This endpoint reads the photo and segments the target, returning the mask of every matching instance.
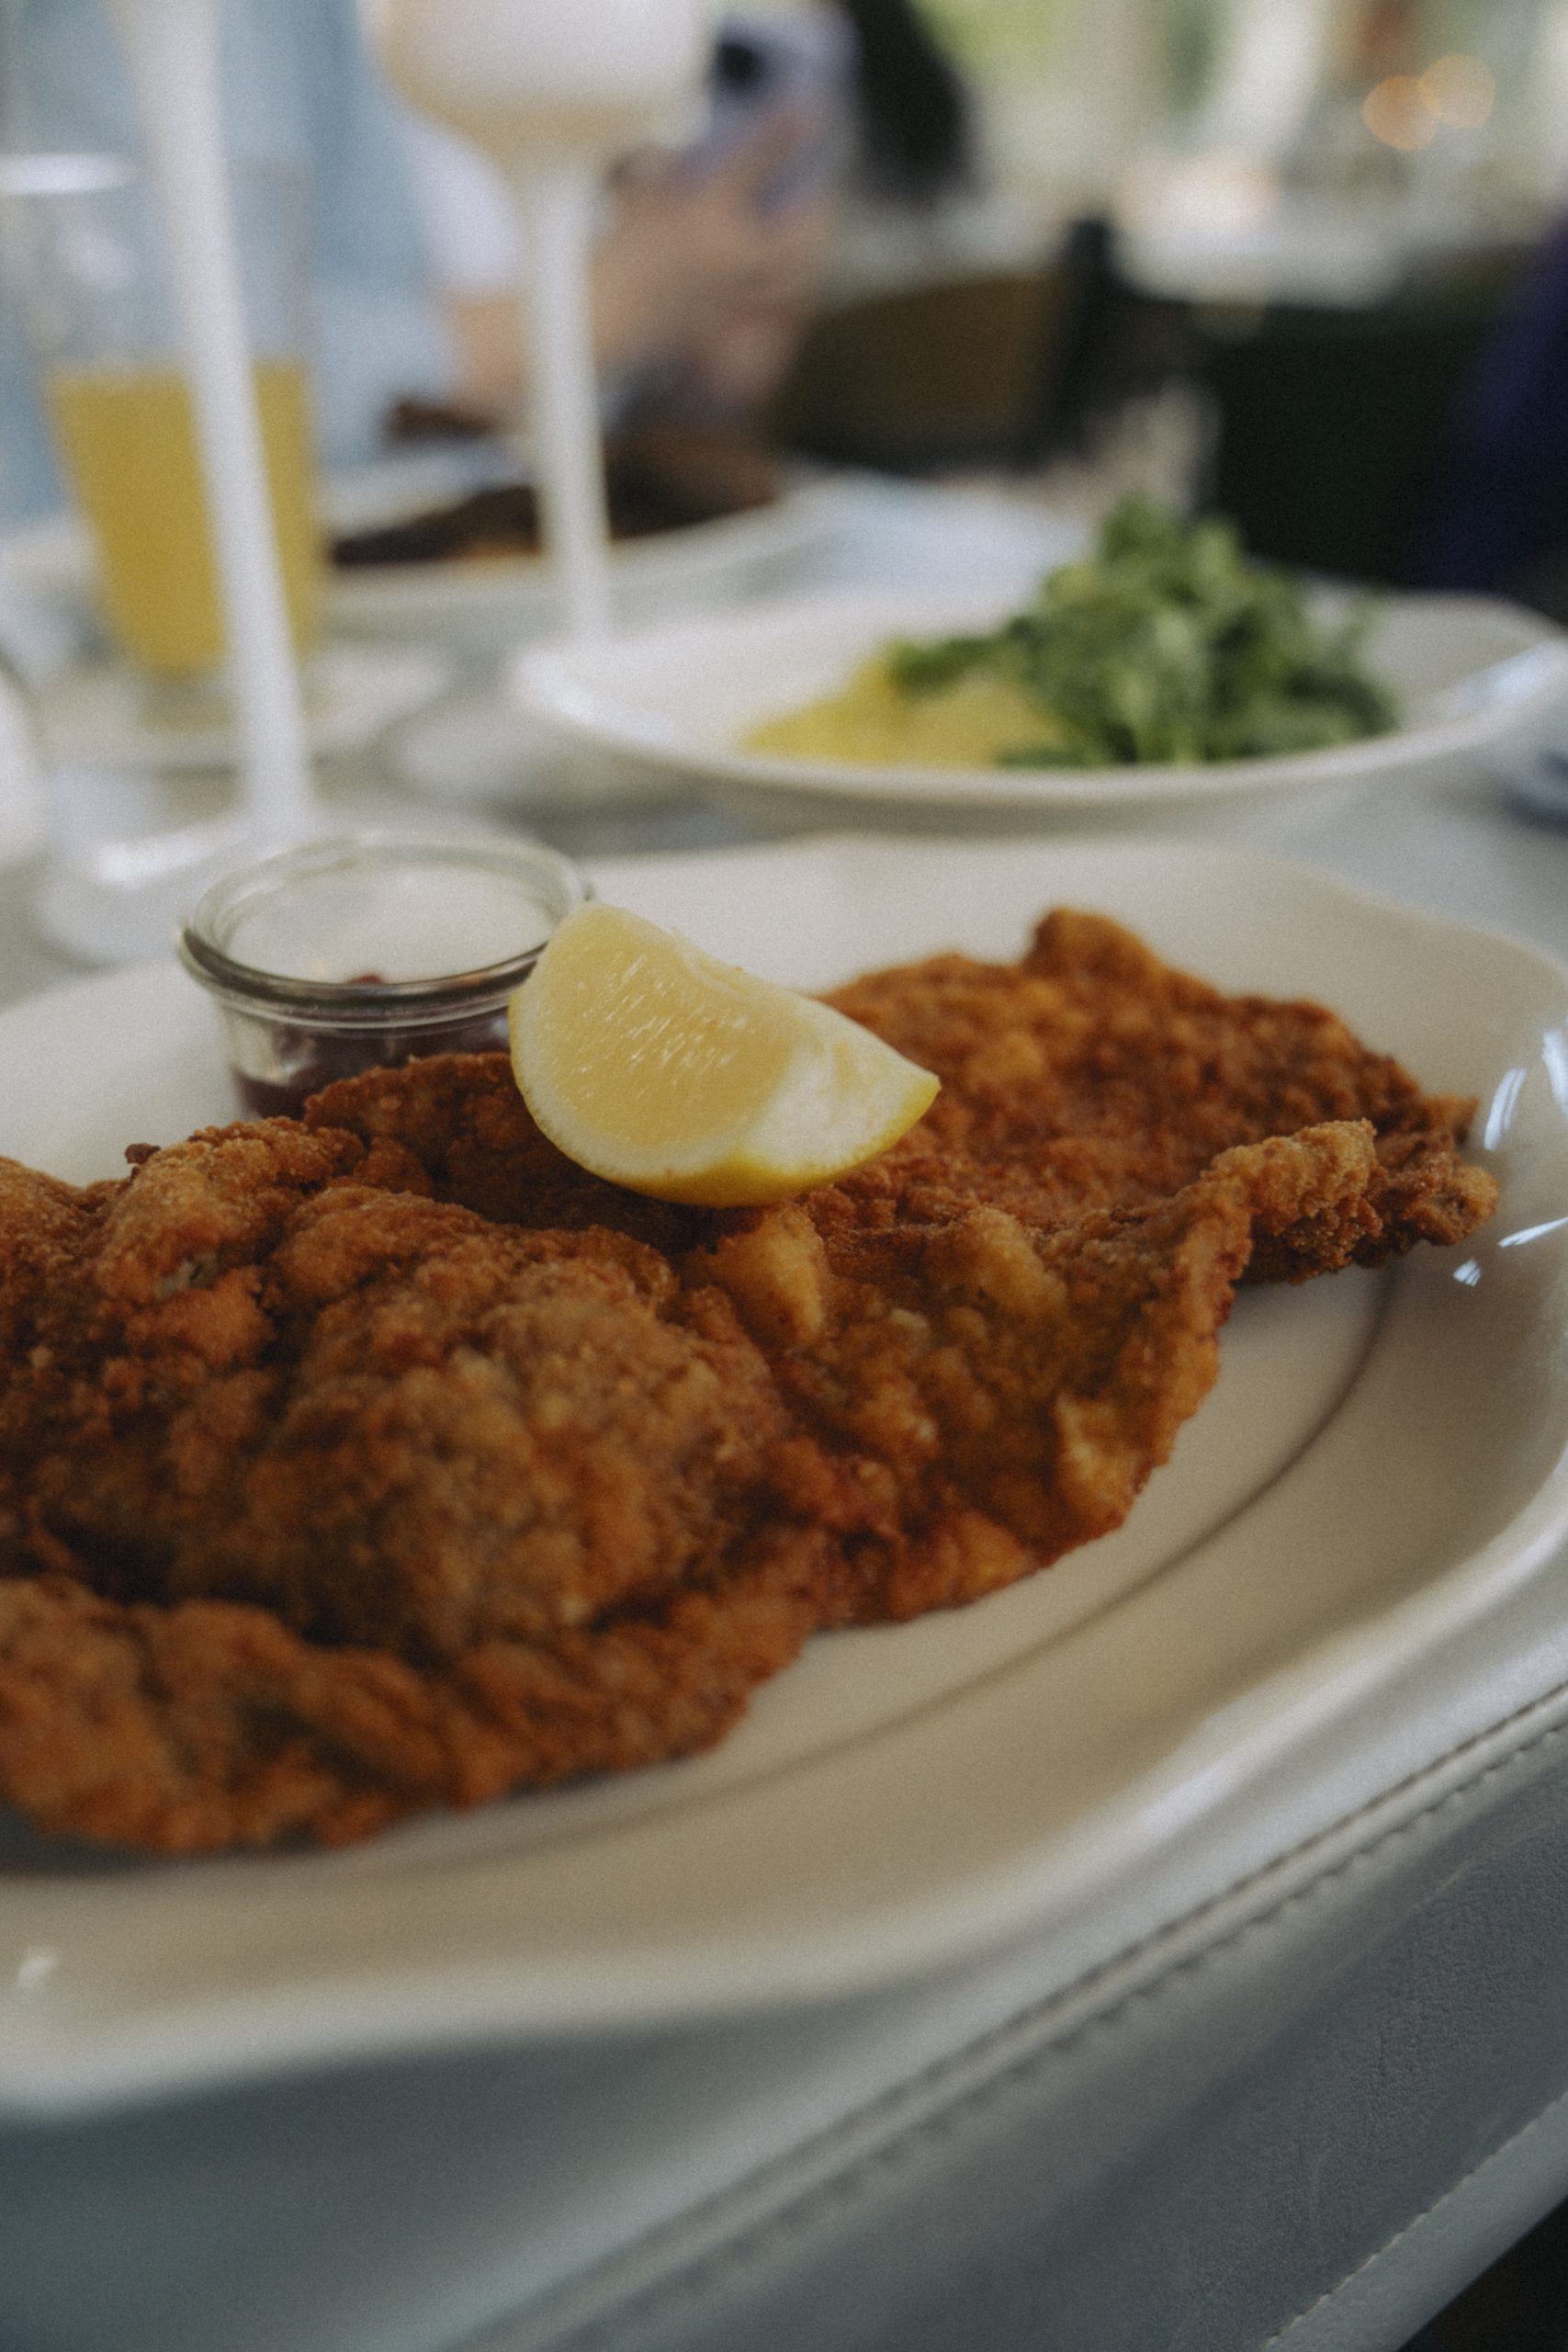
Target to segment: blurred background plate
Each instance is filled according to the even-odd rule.
[[[992,489],[886,480],[867,473],[847,472],[822,485],[819,513],[829,525],[812,543],[801,541],[788,568],[792,590],[893,590],[913,578],[933,592],[1023,598],[1044,570],[1077,555],[1086,538],[1082,518],[1042,503],[1010,497]],[[690,792],[690,778],[635,758],[609,759],[603,744],[575,737],[522,710],[501,673],[515,653],[521,630],[509,631],[494,671],[477,668],[459,689],[391,729],[381,753],[398,782],[423,798],[446,803],[478,802],[528,812],[665,802]],[[726,576],[717,565],[705,575],[710,593],[698,598],[689,571],[683,601],[712,605]],[[668,618],[673,591],[648,599]],[[787,570],[782,551],[770,571]]]
[[[626,617],[648,616],[675,598],[714,600],[775,584],[780,566],[816,548],[837,526],[843,506],[843,490],[830,478],[798,480],[768,505],[621,543],[612,555],[619,611]],[[508,643],[525,629],[553,625],[556,595],[545,563],[539,556],[519,554],[370,566],[332,572],[327,605],[329,626],[353,633],[458,638],[470,645],[492,639]]]
[[[1379,602],[1367,643],[1368,666],[1393,690],[1404,722],[1385,735],[1312,753],[1185,765],[1134,765],[1091,769],[948,768],[790,759],[739,748],[751,727],[839,688],[857,664],[889,639],[994,628],[1016,601],[991,589],[933,596],[913,592],[849,591],[760,603],[741,613],[683,621],[600,645],[546,644],[523,650],[512,669],[512,690],[520,711],[606,752],[700,779],[727,795],[963,807],[1089,808],[1355,783],[1402,770],[1428,769],[1529,737],[1548,725],[1568,697],[1568,635],[1540,616],[1495,598],[1390,593]],[[1325,590],[1325,607],[1344,599]]]
[[[550,625],[555,615],[547,567],[538,556],[516,555],[333,569],[327,573],[326,624],[333,634],[456,639],[478,651],[511,644],[524,628]],[[613,552],[616,581],[627,613],[660,609],[672,597],[724,597],[775,583],[780,566],[819,548],[838,527],[845,509],[846,487],[833,477],[801,476],[766,506],[623,543]],[[89,536],[78,518],[63,514],[17,529],[0,542],[0,605],[17,613],[17,627],[79,652],[96,643]],[[480,471],[471,457],[398,461],[334,477],[322,491],[323,523],[333,533],[384,525],[454,498],[496,476],[493,456]]]

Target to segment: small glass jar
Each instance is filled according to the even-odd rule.
[[[186,969],[216,998],[240,1102],[252,1115],[297,1114],[308,1097],[336,1079],[437,1053],[487,1051],[506,1046],[508,1004],[558,922],[591,893],[572,862],[538,843],[378,831],[310,843],[238,870],[208,890],[182,934],[178,947]]]

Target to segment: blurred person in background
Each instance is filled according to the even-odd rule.
[[[611,188],[612,230],[599,247],[596,307],[616,403],[733,420],[756,413],[786,370],[818,292],[862,276],[854,256],[874,249],[873,275],[900,275],[945,246],[978,185],[973,107],[965,82],[914,0],[757,0],[719,23],[710,79],[708,126],[685,153],[651,151],[626,161]],[[453,135],[411,119],[406,125],[416,187],[460,346],[466,393],[480,410],[505,408],[521,390],[515,293],[520,266],[511,200],[493,167]]]
[[[515,296],[484,275],[498,265],[495,222],[456,166],[420,161],[423,134],[376,76],[361,43],[353,0],[225,0],[223,57],[229,147],[235,164],[284,164],[305,173],[312,195],[312,370],[319,448],[324,465],[351,467],[379,454],[388,411],[401,398],[503,408],[524,387]],[[593,286],[596,339],[612,393],[638,379],[692,379],[713,407],[744,412],[786,362],[814,285],[828,229],[829,173],[813,170],[789,204],[769,200],[797,149],[825,147],[825,126],[807,107],[790,104],[739,121],[712,153],[637,158],[608,189]],[[141,145],[126,74],[102,0],[0,0],[0,140],[10,151],[136,153]],[[0,522],[48,510],[60,494],[14,291],[0,287]]]
[[[845,146],[853,46],[835,10],[816,4],[766,7],[719,20],[700,122],[684,144],[649,144],[617,165],[604,192],[604,230],[595,253],[593,306],[609,413],[659,404],[740,422],[765,398],[792,355],[820,277]],[[400,128],[432,264],[457,348],[458,398],[480,415],[507,413],[524,392],[525,339],[516,290],[526,271],[510,194],[497,169],[468,142],[423,119],[404,114]]]
[[[973,187],[976,172],[973,103],[961,72],[927,20],[908,0],[839,0],[840,12],[855,37],[853,81],[857,144],[851,182],[861,196],[921,210]]]
[[[1568,622],[1568,220],[1562,220],[1540,242],[1462,390],[1435,470],[1436,481],[1419,533],[1412,576],[1424,587],[1509,594]]]
[[[995,196],[983,158],[976,91],[937,19],[913,0],[838,0],[837,12],[852,36],[852,130],[840,203],[824,281],[835,298],[850,298],[987,264],[994,233]]]
[[[231,0],[223,12],[223,63],[228,144],[235,165],[284,165],[308,176],[312,220],[311,358],[318,438],[328,463],[354,464],[377,453],[381,413],[391,391],[409,383],[444,390],[450,369],[450,342],[428,286],[419,220],[403,165],[395,115],[364,59],[351,0]],[[140,153],[141,139],[123,58],[102,0],[0,0],[0,141],[8,151]],[[37,512],[59,499],[45,429],[34,399],[27,336],[12,287],[0,333],[0,514]]]

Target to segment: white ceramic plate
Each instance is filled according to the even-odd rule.
[[[626,618],[754,591],[773,579],[777,568],[820,544],[838,526],[848,494],[837,480],[801,480],[767,506],[620,544],[612,552],[618,610]],[[546,566],[536,556],[332,570],[327,578],[326,619],[329,630],[359,637],[430,638],[509,646],[523,633],[553,625],[557,606]],[[64,619],[86,620],[91,609],[90,541],[80,520],[64,515],[18,530],[0,543],[0,590],[32,598]],[[472,482],[472,469],[402,464],[344,476],[326,484],[322,506],[332,527],[363,527],[460,493]]]
[[[1100,907],[1137,925],[1158,949],[1227,986],[1323,995],[1432,1086],[1479,1094],[1476,1148],[1503,1176],[1502,1209],[1471,1251],[1418,1253],[1390,1276],[1357,1275],[1243,1297],[1226,1334],[1221,1382],[1117,1534],[970,1610],[818,1639],[710,1757],[404,1827],[346,1853],[166,1863],[107,1859],[0,1832],[0,2104],[55,2110],[364,2052],[689,2017],[874,1985],[1124,1898],[1180,1838],[1193,1838],[1439,1645],[1450,1644],[1547,1566],[1568,1522],[1568,974],[1531,950],[1368,900],[1317,875],[1237,851],[825,842],[598,869],[600,889],[782,979],[809,986],[948,944],[1009,956],[1049,902]],[[0,1015],[0,1148],[80,1180],[111,1171],[126,1139],[165,1139],[229,1109],[207,1005],[173,969],[94,980]]]
[[[1004,590],[946,594],[858,590],[780,599],[714,618],[687,619],[592,647],[553,642],[524,649],[512,669],[513,696],[527,714],[608,751],[718,786],[730,797],[784,795],[853,803],[918,802],[938,807],[1093,808],[1373,780],[1394,770],[1441,766],[1541,726],[1568,695],[1568,636],[1540,617],[1496,599],[1394,594],[1382,599],[1368,647],[1369,666],[1394,691],[1403,723],[1391,733],[1335,750],[1265,759],[1085,770],[874,766],[746,752],[738,747],[753,726],[838,688],[859,662],[888,639],[991,628],[1017,605]]]
[[[619,616],[630,621],[681,605],[751,593],[765,583],[777,567],[815,547],[836,526],[842,503],[838,484],[826,481],[800,482],[763,507],[621,543],[612,550],[613,587]],[[523,556],[337,570],[329,576],[328,616],[333,627],[357,634],[473,638],[477,633],[507,644],[525,632],[556,625],[557,599],[547,568],[539,557]]]

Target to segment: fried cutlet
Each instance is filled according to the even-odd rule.
[[[444,1057],[335,1085],[292,1120],[210,1129],[84,1192],[0,1163],[0,1790],[43,1827],[174,1850],[362,1835],[407,1812],[679,1755],[714,1741],[814,1630],[971,1600],[1119,1523],[1215,1376],[1217,1333],[1248,1270],[1293,1278],[1468,1231],[1492,1206],[1491,1182],[1458,1158],[1466,1106],[1432,1100],[1318,1009],[1221,998],[1093,918],[1053,917],[1018,967],[947,957],[855,984],[838,1000],[944,1078],[934,1112],[875,1167],[771,1211],[705,1213],[640,1200],[566,1162],[532,1125],[502,1057]]]
[[[925,1119],[882,1162],[848,1185],[858,1216],[938,1214],[954,1188],[967,1197],[976,1188],[1030,1224],[1050,1225],[1092,1203],[1109,1207],[1139,1205],[1186,1184],[1221,1150],[1330,1120],[1367,1120],[1373,1130],[1377,1165],[1350,1259],[1374,1266],[1424,1240],[1442,1245],[1461,1238],[1491,1212],[1493,1182],[1460,1156],[1474,1105],[1468,1098],[1427,1096],[1395,1060],[1364,1047],[1337,1016],[1314,1002],[1227,995],[1161,961],[1134,934],[1102,916],[1057,910],[1042,921],[1021,963],[997,966],[952,954],[869,975],[837,991],[828,1000],[942,1079],[942,1091]],[[1303,1227],[1258,1248],[1249,1280],[1294,1279],[1347,1262],[1337,1239]]]

